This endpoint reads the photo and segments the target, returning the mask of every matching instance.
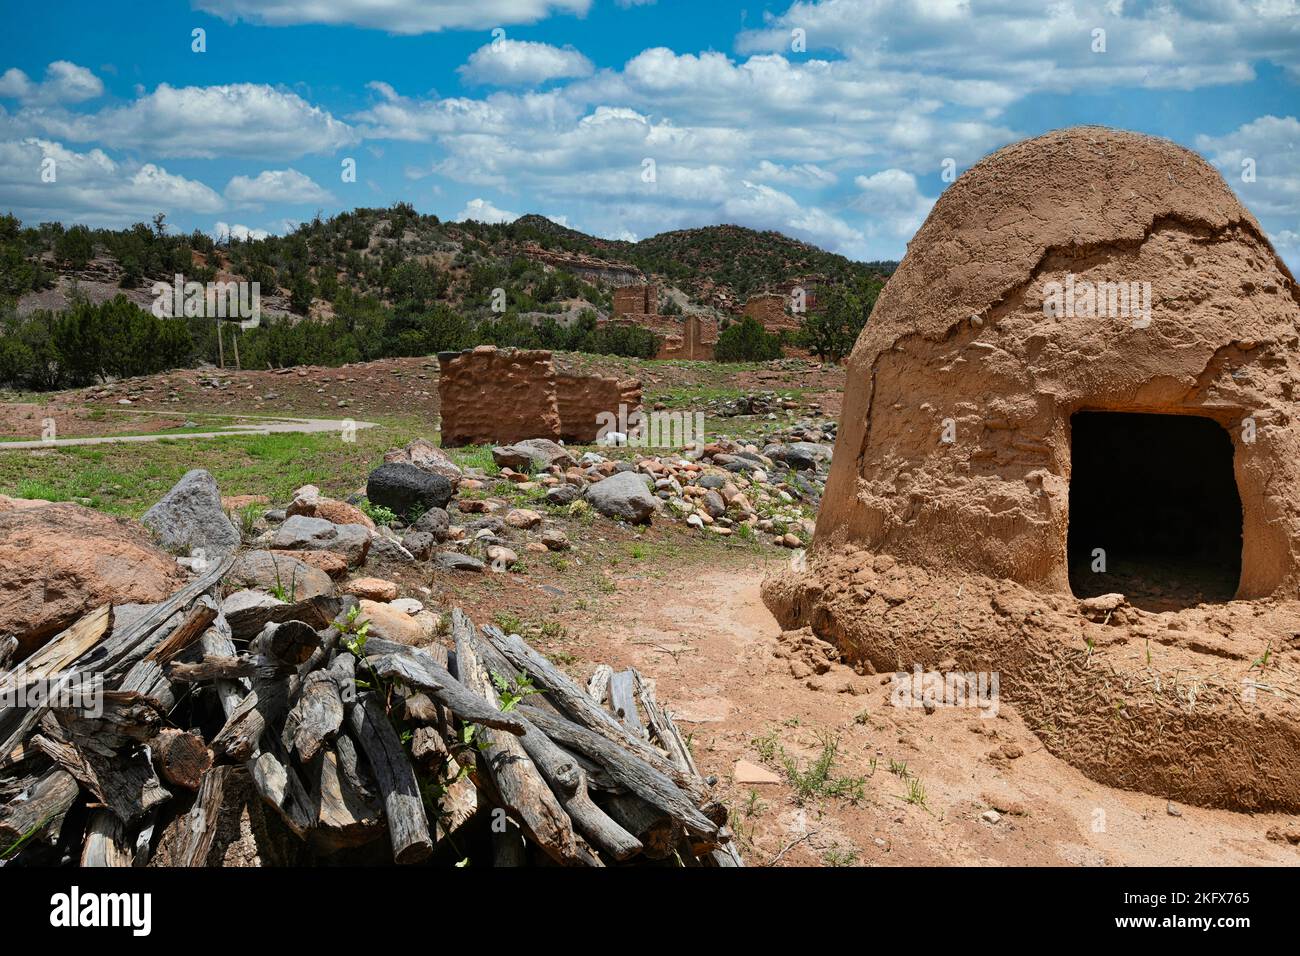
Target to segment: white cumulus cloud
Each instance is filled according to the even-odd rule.
[[[102,81],[88,69],[64,60],[51,62],[47,67],[44,80],[39,82],[33,80],[20,69],[10,68],[0,75],[0,98],[16,99],[25,104],[43,105],[66,102],[71,103],[81,102],[101,96],[104,90]]]
[[[276,203],[297,204],[328,203],[334,201],[334,197],[306,175],[292,168],[280,170],[264,170],[255,177],[234,176],[227,185],[223,194],[233,202],[251,205]]]

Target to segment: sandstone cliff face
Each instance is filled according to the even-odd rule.
[[[1066,562],[1071,414],[1082,409],[1197,414],[1216,419],[1233,435],[1235,469],[1243,506],[1242,598],[1296,591],[1300,531],[1300,443],[1290,429],[1296,376],[1300,291],[1256,222],[1205,160],[1165,140],[1087,126],[1059,131],[1003,149],[971,169],[943,194],[883,293],[850,359],[843,420],[816,538],[817,547],[852,541],[921,565],[964,568],[1047,590],[1068,590]],[[1072,314],[1045,315],[1044,301],[1061,306],[1063,288],[1109,291],[1111,283],[1136,284],[1130,307],[1088,308],[1081,291]],[[1243,442],[1243,420],[1250,417],[1257,426],[1252,443]],[[1142,315],[1141,286],[1150,283],[1149,313]]]

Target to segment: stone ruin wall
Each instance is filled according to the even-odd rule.
[[[481,346],[464,352],[439,354],[440,378],[439,385],[442,447],[456,447],[474,444],[506,444],[530,438],[546,438],[577,443],[593,443],[600,426],[598,418],[602,411],[618,416],[620,403],[626,406],[628,415],[642,407],[641,382],[596,375],[556,372],[551,351],[502,349],[491,346]]]
[[[557,437],[560,431],[560,419],[551,352],[544,350],[499,350],[492,346],[482,346],[451,356],[440,355],[440,379],[439,384],[442,446],[449,447],[490,443],[508,443],[535,437]]]
[[[657,287],[652,283],[620,287],[613,290],[613,318],[629,318],[658,314],[658,302]]]
[[[743,309],[743,315],[752,317],[758,320],[767,332],[796,331],[799,327],[799,318],[786,312],[786,306],[789,301],[788,296],[775,293],[763,293],[749,297]]]
[[[621,405],[628,416],[642,407],[642,386],[638,380],[621,380],[611,377],[560,372],[556,374],[557,397],[561,423],[559,436],[566,442],[578,444],[591,444],[595,442],[602,423],[599,417],[604,413],[612,413],[617,419]]]

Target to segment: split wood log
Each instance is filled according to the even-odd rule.
[[[634,736],[605,709],[594,702],[574,681],[516,635],[505,636],[499,629],[487,627],[485,631],[496,648],[520,671],[526,672],[538,686],[546,690],[555,705],[571,720],[602,737],[608,742],[631,751],[649,766],[668,777],[698,803],[705,799],[705,792],[698,779],[673,764],[646,741]]]
[[[324,744],[336,737],[344,718],[344,708],[339,683],[353,677],[352,656],[349,652],[338,657],[330,668],[315,671],[305,676],[302,694],[287,718],[281,738],[287,749],[295,753],[304,764],[313,761]]]
[[[199,867],[204,866],[216,835],[218,819],[225,803],[226,789],[232,775],[239,773],[239,768],[226,765],[211,768],[204,776],[193,805],[183,821],[174,831],[176,838],[159,861],[164,865],[176,867]]]
[[[414,771],[391,723],[373,694],[366,692],[359,695],[348,716],[348,724],[350,731],[369,763],[384,804],[386,821],[395,862],[400,864],[420,862],[429,856],[433,848],[428,822]]]
[[[661,860],[670,858],[676,850],[678,828],[672,817],[659,808],[630,793],[610,796],[602,802],[602,806],[609,816],[640,840],[643,845],[643,853],[648,859]]]
[[[716,839],[718,829],[715,823],[703,815],[692,801],[668,776],[633,753],[594,731],[548,713],[542,709],[521,704],[520,713],[556,742],[586,754],[604,765],[612,775],[632,792],[668,813],[693,835],[704,840]]]
[[[335,596],[319,595],[299,602],[252,607],[229,611],[227,618],[234,639],[241,640],[259,635],[269,624],[297,621],[307,624],[316,630],[324,629],[337,619],[346,605],[343,599]]]
[[[612,674],[608,687],[610,709],[631,735],[643,740],[647,737],[646,729],[638,713],[636,698],[636,690],[637,674],[634,670],[629,669]]]
[[[108,634],[111,623],[111,606],[106,604],[86,614],[23,661],[15,671],[0,675],[0,689],[12,691],[20,678],[25,681],[40,680],[66,668],[100,642]]]
[[[231,657],[205,657],[195,662],[176,662],[169,665],[166,670],[167,676],[171,681],[179,683],[191,683],[252,677],[258,666],[255,659],[246,655]]]
[[[18,648],[18,642],[17,638],[11,635],[6,635],[0,638],[0,668],[7,668]]]
[[[605,703],[609,689],[610,680],[614,673],[612,668],[606,664],[598,664],[589,679],[587,687],[587,692],[594,702],[601,705]]]
[[[312,833],[313,844],[327,853],[368,843],[379,837],[383,830],[382,818],[377,805],[353,783],[353,777],[339,768],[340,756],[332,743],[321,751],[319,760],[313,765],[319,774],[318,791],[320,796],[317,826]],[[342,740],[346,747],[351,745],[351,740],[345,736]]]
[[[71,774],[59,767],[53,767],[39,774],[26,777],[20,782],[19,799],[10,799],[0,810],[0,854],[13,853],[21,840],[37,839],[50,844],[60,831],[64,817],[79,794],[79,784]]]
[[[534,726],[524,720],[525,732],[518,740],[549,785],[578,831],[599,848],[621,862],[641,851],[641,843],[602,811],[590,798],[586,776],[578,762]],[[461,637],[476,657],[483,656],[486,643],[475,638],[471,624],[467,630],[458,633],[458,654],[461,648]],[[453,620],[459,611],[453,611]]]
[[[162,778],[175,785],[190,790],[197,790],[206,772],[213,765],[213,754],[200,736],[174,728],[163,728],[150,744],[150,750],[155,766]]]
[[[145,655],[145,659],[160,664],[166,664],[173,660],[199,638],[215,619],[218,612],[216,602],[205,593],[199,597],[191,607],[183,622],[162,641]]]
[[[474,742],[479,748],[478,761],[479,771],[488,777],[500,798],[502,807],[516,819],[535,844],[554,860],[567,865],[579,862],[570,819],[517,736],[481,726],[475,733]],[[463,684],[495,710],[500,706],[490,676],[474,650],[474,625],[458,608],[452,611],[452,631],[455,641],[458,673]],[[524,724],[516,719],[520,734],[526,731]]]
[[[134,854],[126,839],[123,824],[114,813],[103,809],[91,811],[80,858],[80,866],[88,868],[132,867]]]
[[[130,824],[169,799],[171,795],[160,783],[144,751],[118,754],[78,745],[73,741],[39,733],[31,739],[31,749],[46,756],[55,764],[70,774],[100,802],[125,824]]]

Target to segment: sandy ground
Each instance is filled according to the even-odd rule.
[[[580,658],[636,668],[656,678],[660,699],[671,703],[705,774],[717,774],[750,865],[1175,865],[1297,865],[1300,849],[1265,838],[1269,827],[1294,825],[1292,818],[1276,815],[1247,815],[1170,804],[1157,797],[1103,787],[1047,753],[1009,705],[1002,702],[996,717],[979,717],[978,711],[940,708],[933,713],[891,706],[888,676],[864,678],[867,694],[814,690],[791,675],[789,662],[775,656],[780,631],[758,596],[763,570],[684,570],[674,581],[623,581],[617,595],[579,634]],[[739,785],[732,780],[737,759],[761,764],[757,739],[774,732],[782,748],[803,763],[819,754],[826,734],[839,739],[835,775],[865,776],[864,798],[854,803],[828,796],[800,801],[789,784]],[[924,786],[924,807],[904,800],[912,779]],[[981,818],[993,806],[1002,811],[996,824]]]

